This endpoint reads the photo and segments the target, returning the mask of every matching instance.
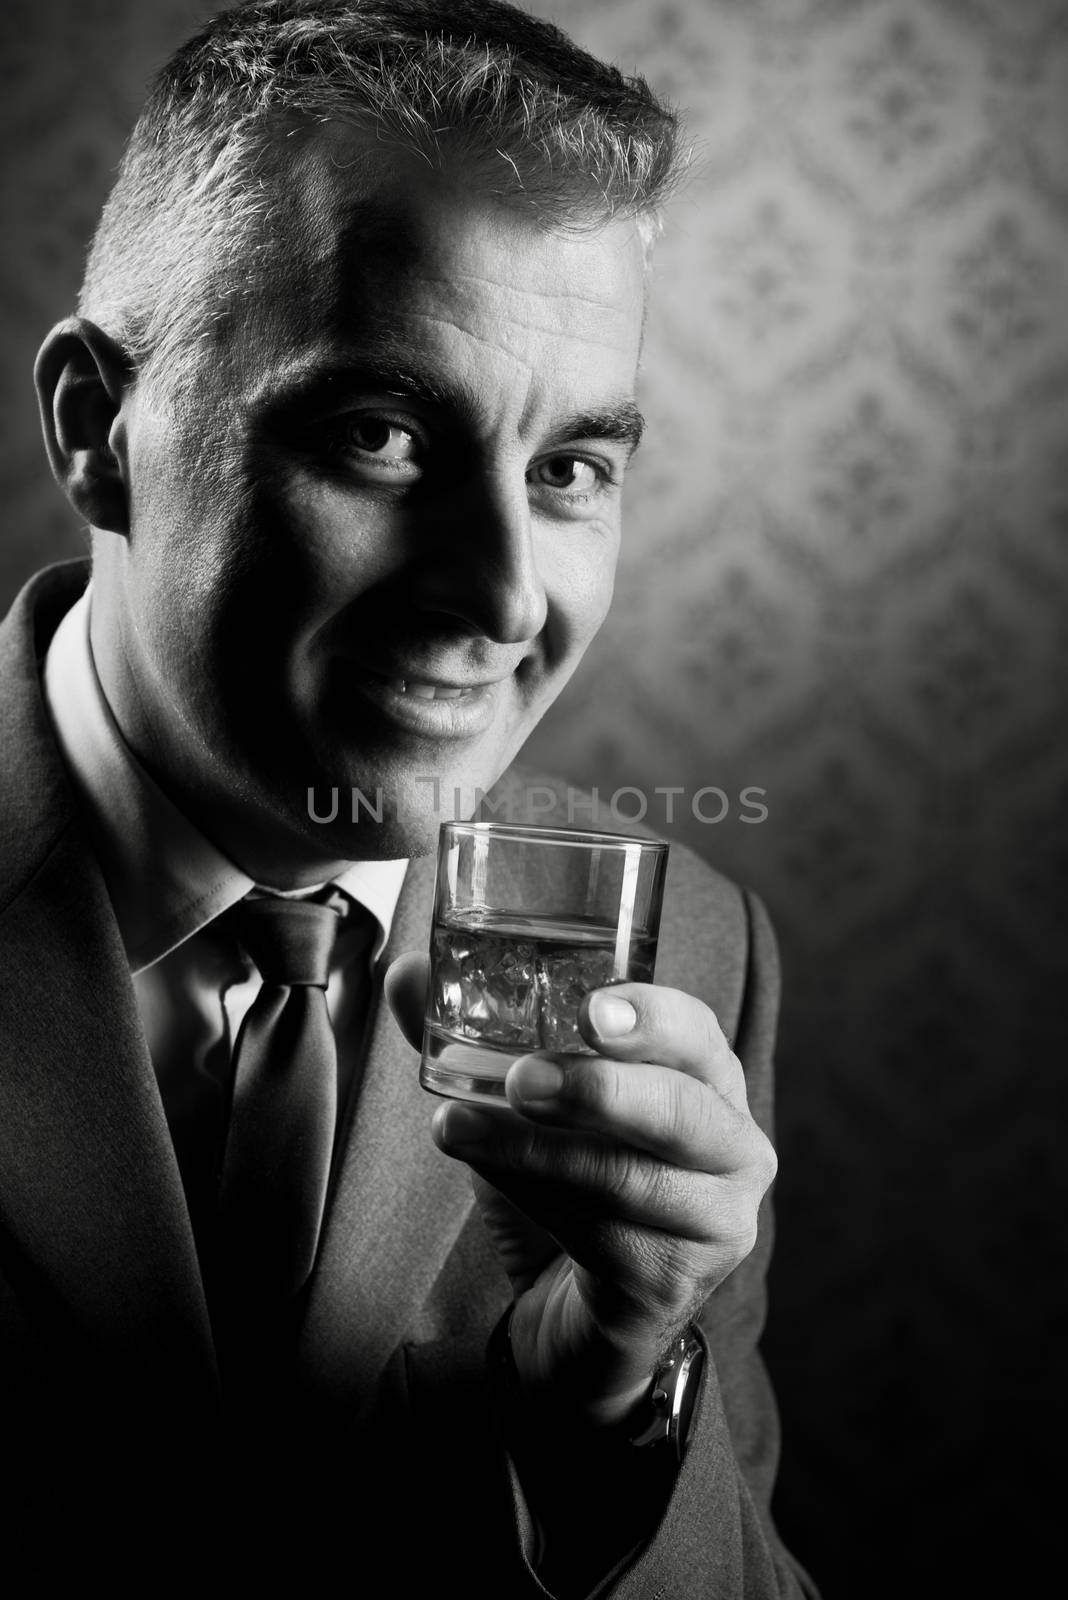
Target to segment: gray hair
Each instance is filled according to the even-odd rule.
[[[681,171],[677,119],[640,77],[628,77],[576,47],[560,30],[497,0],[258,0],[221,13],[176,53],[158,77],[132,135],[91,247],[78,310],[99,323],[122,346],[134,370],[182,368],[184,352],[226,314],[234,296],[255,283],[255,268],[286,212],[284,152],[291,137],[340,123],[417,154],[438,171],[455,164],[485,192],[527,207],[545,227],[590,227],[617,217],[635,217],[647,254],[659,229],[659,209]]]

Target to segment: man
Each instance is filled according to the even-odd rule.
[[[4,628],[2,878],[2,1276],[11,1540],[65,1527],[79,1564],[116,1569],[135,1529],[159,1553],[258,1575],[359,1573],[384,1564],[401,1593],[750,1596],[809,1593],[768,1518],[777,1428],[757,1353],[769,1237],[756,1216],[775,1167],[767,1134],[775,956],[760,908],[685,855],[669,883],[657,987],[629,983],[592,996],[581,1022],[596,1059],[527,1057],[510,1069],[507,1109],[430,1108],[378,986],[416,1047],[423,1004],[432,850],[442,789],[472,811],[574,670],[610,603],[624,472],[641,430],[634,395],[655,211],[674,174],[674,123],[649,94],[506,5],[272,0],[226,12],[173,58],[142,115],[95,239],[77,312],[45,340],[36,374],[55,476],[92,530],[92,584],[80,566],[43,573],[19,598]],[[277,1070],[275,1021],[326,986],[339,1092],[320,1173],[297,1172],[326,1123],[263,1170],[244,1086]],[[279,976],[248,931],[274,918],[332,927],[321,975]],[[387,797],[382,813],[310,803],[330,790]],[[513,770],[496,792],[521,808],[525,781]],[[666,1429],[659,1392],[677,1393],[682,1424]]]

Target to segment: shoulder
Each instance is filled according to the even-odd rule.
[[[0,906],[6,904],[55,845],[73,816],[73,801],[44,700],[40,674],[48,644],[60,620],[84,588],[88,569],[84,561],[48,568],[35,576],[20,592],[0,626]]]

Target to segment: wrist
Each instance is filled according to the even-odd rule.
[[[509,1335],[511,1308],[496,1326],[488,1344],[487,1355],[501,1436],[516,1471],[533,1533],[528,1560],[548,1593],[578,1596],[600,1589],[604,1575],[635,1553],[652,1534],[665,1509],[677,1479],[678,1458],[665,1447],[634,1448],[633,1438],[647,1412],[650,1378],[632,1386],[638,1398],[625,1391],[604,1408],[568,1404],[569,1385],[564,1392],[547,1382],[528,1398],[514,1360]]]
[[[609,1433],[624,1429],[649,1388],[657,1367],[658,1350],[654,1343],[616,1337],[591,1324],[572,1334],[565,1332],[560,1341],[567,1353],[555,1353],[556,1340],[548,1341],[536,1310],[521,1302],[512,1305],[499,1330],[501,1353],[511,1367],[514,1400],[536,1419],[543,1418],[556,1430],[564,1420],[577,1429]]]
[[[662,1357],[622,1387],[604,1388],[603,1375],[597,1387],[577,1381],[531,1385],[524,1382],[511,1339],[513,1305],[497,1325],[487,1348],[495,1387],[509,1417],[527,1434],[615,1451],[624,1446],[624,1453],[670,1457],[681,1462],[702,1381],[704,1345],[693,1325],[677,1335]]]

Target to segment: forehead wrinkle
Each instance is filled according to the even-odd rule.
[[[435,313],[406,310],[406,320],[423,322],[457,331],[490,350],[502,350],[522,361],[518,350],[509,344],[505,336],[509,329],[519,333],[555,333],[573,343],[590,345],[598,349],[603,347],[605,341],[594,332],[587,333],[572,328],[564,329],[547,329],[535,323],[525,323],[513,318],[495,325],[493,335],[488,335],[453,316],[440,315]]]
[[[548,431],[560,439],[580,436],[610,438],[627,444],[632,451],[638,447],[644,427],[644,420],[630,395],[620,398],[614,396],[601,401],[580,399],[575,407],[557,413],[561,423],[549,426]],[[516,385],[510,385],[508,415],[518,415],[517,431],[520,438],[535,431],[540,407],[537,391],[539,368],[531,363],[524,351],[509,348],[498,333],[493,339],[451,319],[437,318],[428,313],[409,313],[410,320],[422,320],[442,325],[497,353],[503,349],[525,375],[525,389],[521,404]],[[468,416],[482,418],[486,413],[484,389],[474,390],[453,375],[451,385],[456,394],[465,396],[462,408]],[[602,341],[590,338],[587,342],[599,347]],[[555,423],[555,417],[550,417],[549,424]]]
[[[472,332],[456,316],[471,308],[483,317],[488,313],[483,294],[488,289],[497,303],[496,316],[502,326],[510,325],[527,332],[543,333],[558,337],[577,337],[584,343],[599,344],[627,319],[617,302],[600,300],[571,292],[518,287],[475,275],[458,273],[455,277],[417,275],[413,281],[432,291],[444,291],[449,309],[443,317]],[[577,331],[576,324],[587,323],[587,332]],[[434,316],[431,311],[409,315]]]
[[[521,287],[490,275],[458,272],[448,275],[430,275],[422,272],[417,275],[417,281],[429,285],[442,285],[451,291],[458,286],[468,284],[480,287],[488,286],[502,294],[514,296],[524,300],[532,298],[545,301],[570,301],[579,305],[618,314],[618,306],[611,300],[601,300],[591,295],[578,294],[570,290],[556,290],[538,287]]]

